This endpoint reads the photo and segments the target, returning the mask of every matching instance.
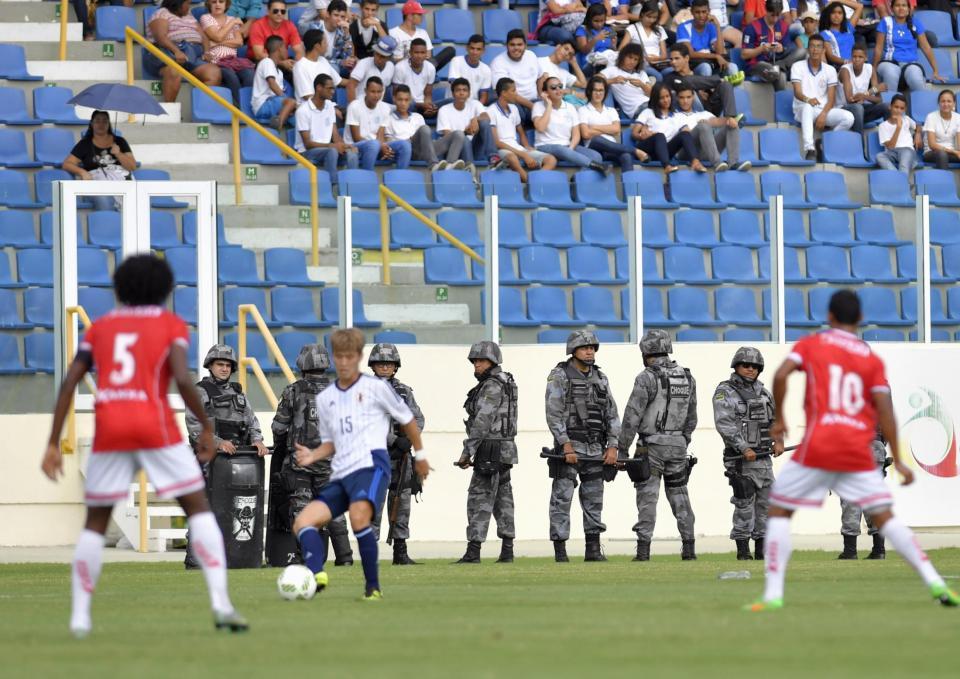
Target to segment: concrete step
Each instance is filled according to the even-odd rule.
[[[365,299],[365,313],[367,318],[391,325],[404,324],[416,324],[420,327],[435,325],[468,325],[470,320],[470,311],[467,304],[417,304],[401,303],[380,305],[368,303]]]
[[[145,167],[155,167],[159,165],[174,165],[195,167],[199,165],[226,164],[230,162],[229,144],[225,143],[198,144],[194,143],[132,143],[131,149],[136,159]],[[198,173],[192,173],[189,178],[196,179],[210,179]],[[185,180],[189,177],[179,177]]]
[[[71,38],[67,46],[67,60],[87,60],[125,63],[125,43],[110,41],[82,41],[82,24],[71,24],[76,27],[77,38]],[[54,34],[49,40],[27,41],[23,44],[27,60],[59,60],[59,23],[38,24]],[[135,64],[139,74],[141,50],[134,46]]]
[[[98,82],[126,82],[126,64],[122,59],[102,60],[76,60],[72,57],[65,61],[54,59],[32,59],[28,57],[27,68],[31,74],[42,76],[45,80],[58,81],[69,80],[86,81],[90,84]]]
[[[245,207],[250,206],[269,206],[273,209],[279,204],[281,193],[277,185],[260,183],[255,185],[244,185],[241,192]],[[236,200],[235,184],[218,184],[218,205],[236,205]]]
[[[35,22],[50,22],[57,21],[57,7],[59,3],[47,2],[39,0],[25,1],[2,1],[0,5],[0,22],[20,22],[24,23]],[[70,6],[69,19],[75,20],[75,14]]]
[[[213,165],[208,161],[199,161],[193,164],[193,168],[187,168],[181,163],[163,161],[151,163],[148,167],[165,170],[170,173],[172,179],[185,180],[193,180],[200,179],[208,181],[212,180],[222,184],[234,184],[232,160],[229,149],[229,144],[225,142],[219,142],[209,143],[205,142],[201,144],[192,144],[191,148],[204,149],[209,146],[222,146],[228,149],[227,156],[223,161]],[[276,184],[282,187],[282,195],[285,203],[288,193],[287,189],[289,172],[294,166],[272,166],[254,165],[257,169],[257,180],[248,180],[243,169],[249,165],[245,164],[241,166],[244,186],[264,184]],[[330,210],[334,216],[336,210]]]
[[[308,252],[311,246],[311,231],[309,225],[298,225],[294,222],[286,224],[277,219],[274,226],[265,226],[241,228],[227,227],[227,237],[229,242],[256,250],[278,247],[296,248]],[[325,229],[319,229],[318,234],[320,247],[329,248],[330,232]],[[265,221],[260,224],[271,223]]]
[[[15,23],[5,22],[0,22],[0,42],[18,42],[24,45],[42,43],[56,43],[59,50],[60,30],[60,22],[42,22],[38,20],[30,20],[29,16],[25,14],[24,21]],[[69,22],[67,26],[67,39],[70,48],[83,43],[82,24]]]

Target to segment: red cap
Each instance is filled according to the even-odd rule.
[[[407,0],[402,8],[402,15],[415,14],[420,14],[422,15],[426,13],[421,4],[415,0]]]

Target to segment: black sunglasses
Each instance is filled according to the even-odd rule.
[[[762,367],[758,364],[752,363],[747,363],[743,362],[745,363],[740,363],[739,365],[747,369],[760,370],[761,368]]]
[[[288,12],[287,11],[286,9],[275,9],[271,10],[272,15],[273,14],[279,14],[284,15]]]
[[[563,88],[559,85],[551,85],[546,89],[551,90],[559,90]]]

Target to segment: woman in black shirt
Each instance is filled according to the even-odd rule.
[[[131,174],[136,167],[136,163],[127,140],[113,134],[107,111],[98,110],[93,112],[88,129],[61,165],[63,169],[83,180],[117,180],[130,179]],[[114,198],[109,196],[90,196],[96,210],[111,210],[116,208]]]

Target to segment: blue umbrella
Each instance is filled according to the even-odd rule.
[[[95,109],[124,112],[133,114],[140,113],[164,116],[166,112],[151,95],[138,87],[120,84],[101,83],[90,86],[79,93],[66,103]]]

